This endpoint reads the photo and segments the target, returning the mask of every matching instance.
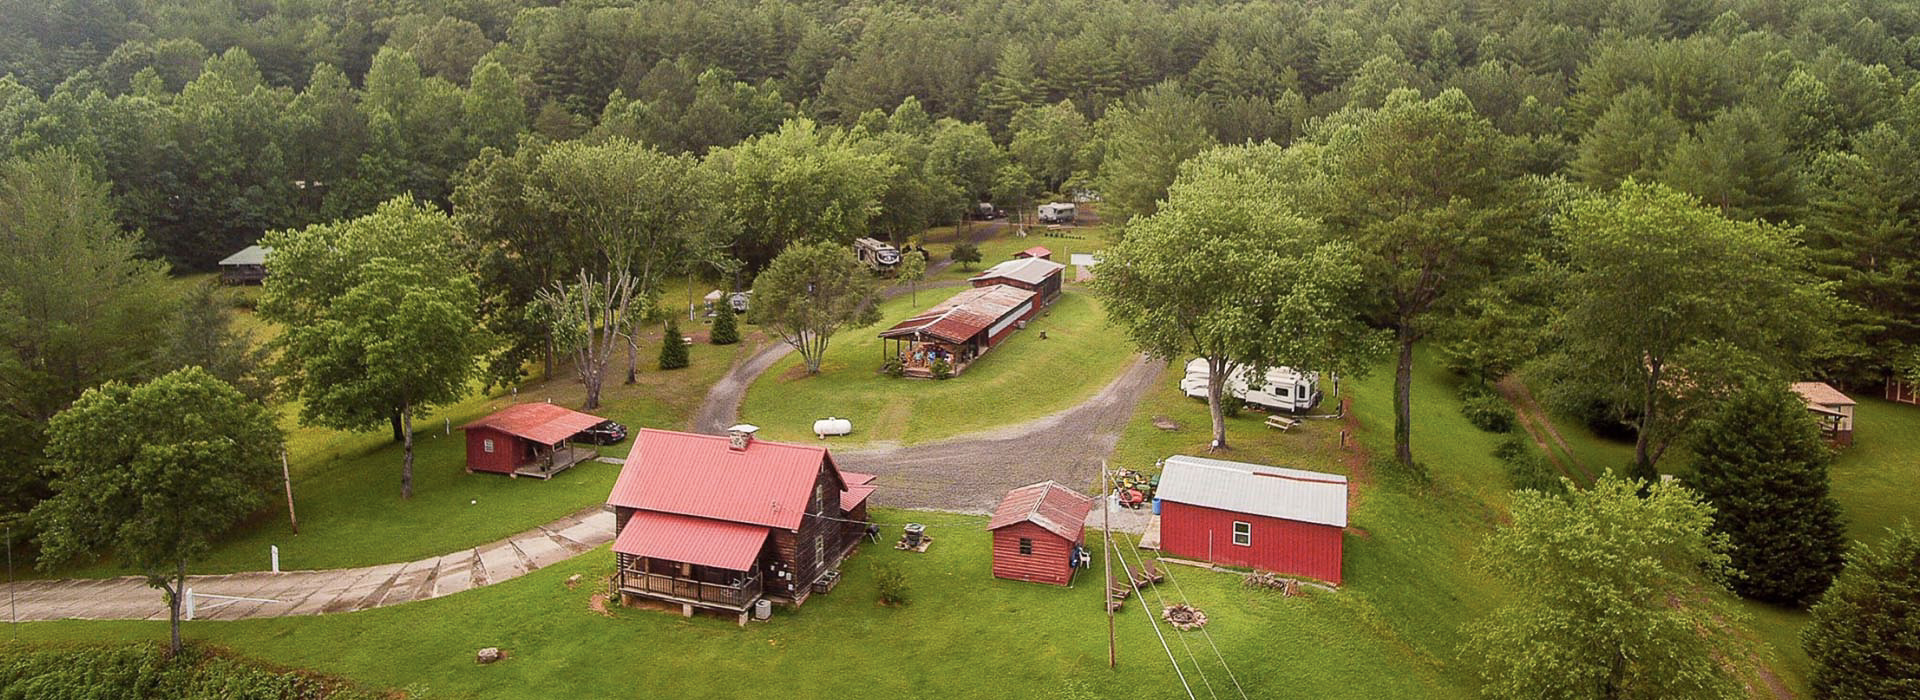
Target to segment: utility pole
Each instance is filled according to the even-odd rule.
[[[12,535],[12,529],[10,524],[6,530],[7,564],[7,572],[11,629],[12,637],[17,640],[18,636],[17,606],[15,602],[15,592],[13,584],[13,561],[11,549]]]
[[[290,472],[285,448],[282,449],[283,477],[289,512],[290,523],[294,535],[298,534],[297,518],[295,514],[293,494],[291,486]]]
[[[1103,459],[1101,467],[1102,473],[1102,484],[1101,501],[1103,513],[1103,562],[1105,574],[1105,586],[1104,599],[1109,625],[1109,669],[1116,668],[1117,664],[1114,605],[1112,600],[1113,582],[1111,571],[1113,551],[1110,523],[1111,506],[1109,502],[1110,494],[1107,464]]]

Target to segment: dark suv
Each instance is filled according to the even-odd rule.
[[[599,445],[609,445],[619,443],[627,437],[627,429],[624,425],[608,420],[595,425],[574,435],[571,441]]]

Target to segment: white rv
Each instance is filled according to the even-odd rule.
[[[1038,206],[1038,220],[1042,223],[1073,223],[1076,219],[1076,204],[1064,202],[1054,202]]]
[[[893,245],[873,238],[863,237],[855,239],[853,246],[857,258],[872,271],[879,274],[892,274],[901,262],[901,254]]]
[[[1322,398],[1318,385],[1318,372],[1300,372],[1288,367],[1268,368],[1263,381],[1249,384],[1250,368],[1243,367],[1229,377],[1223,389],[1223,400],[1230,398],[1240,399],[1250,406],[1276,411],[1301,412],[1314,408]],[[1207,361],[1203,358],[1195,358],[1187,364],[1179,387],[1188,396],[1205,400],[1210,372]]]

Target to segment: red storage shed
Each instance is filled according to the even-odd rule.
[[[1161,502],[1161,551],[1172,556],[1317,579],[1337,584],[1342,582],[1342,532],[1347,523],[1348,482],[1345,476],[1188,456],[1173,456],[1166,460],[1156,496]]]
[[[1023,258],[1038,258],[1044,260],[1051,260],[1051,256],[1052,252],[1047,248],[1043,246],[1037,246],[1015,253],[1013,257],[1016,259]]]
[[[573,436],[606,420],[545,402],[512,405],[483,418],[462,426],[466,436],[467,470],[533,476],[543,478],[598,455],[594,450],[573,448],[568,443]]]
[[[1021,581],[1068,585],[1072,580],[1076,547],[1084,544],[1084,522],[1092,507],[1092,500],[1051,480],[1011,490],[998,506],[987,527],[993,534],[993,573],[995,577]]]

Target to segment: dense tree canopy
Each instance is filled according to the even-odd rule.
[[[1830,591],[1812,609],[1812,622],[1802,631],[1802,640],[1813,665],[1811,682],[1817,696],[1839,700],[1910,697],[1920,692],[1920,535],[1910,521],[1895,529],[1876,546],[1856,545]]]

